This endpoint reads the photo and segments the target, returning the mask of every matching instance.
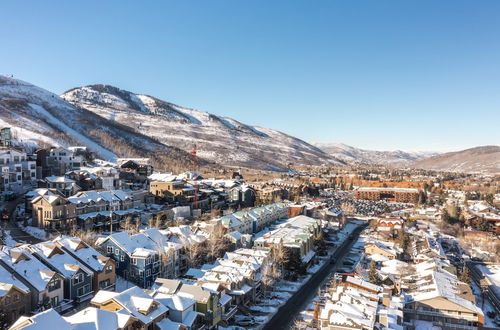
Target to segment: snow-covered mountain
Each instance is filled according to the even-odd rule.
[[[45,144],[57,146],[82,145],[86,146],[100,157],[107,160],[113,160],[118,157],[149,157],[154,156],[157,162],[170,161],[179,165],[185,161],[189,162],[191,158],[188,153],[161,143],[151,138],[136,132],[128,127],[101,117],[87,110],[76,107],[55,94],[21,80],[0,74],[0,127],[11,127],[14,136],[17,141],[25,145],[39,146]]]
[[[500,174],[500,146],[490,145],[492,146],[482,146],[455,152],[450,152],[438,155],[412,164],[412,167],[434,170],[454,172],[477,173]]]
[[[275,130],[247,125],[231,118],[218,116],[206,112],[190,109],[166,102],[151,96],[133,93],[108,85],[93,85],[72,89],[62,94],[62,98],[76,107],[88,110],[105,119],[127,126],[133,131],[152,138],[164,144],[176,147],[185,151],[191,151],[195,143],[199,156],[219,164],[274,170],[281,170],[286,168],[288,164],[309,164],[313,165],[328,164],[342,164],[342,162],[329,155],[316,147],[301,140]]]
[[[437,155],[435,152],[407,152],[398,150],[394,151],[378,151],[361,149],[340,143],[315,143],[315,145],[327,153],[348,163],[354,163],[373,164],[396,167],[407,166],[415,162]]]

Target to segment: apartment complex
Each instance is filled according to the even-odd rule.
[[[384,200],[403,203],[418,203],[418,196],[419,192],[418,189],[410,188],[392,188],[370,187],[360,187],[354,190],[354,195],[356,199],[374,200],[376,201],[380,200]]]

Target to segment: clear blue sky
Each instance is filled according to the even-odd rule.
[[[135,92],[149,94],[181,105],[235,118],[243,122],[277,129],[309,141],[342,142],[360,147],[385,150],[456,150],[477,145],[500,144],[500,1],[421,1],[352,1],[176,1],[52,1],[3,1],[0,5],[0,72],[8,73],[57,93],[78,86],[96,83],[106,83]]]

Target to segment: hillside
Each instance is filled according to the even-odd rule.
[[[425,169],[455,172],[476,173],[500,174],[500,146],[482,146],[460,151],[441,154],[412,164],[412,167]]]
[[[327,153],[348,163],[374,164],[387,166],[398,167],[408,166],[413,163],[435,155],[437,153],[425,152],[406,152],[398,150],[394,151],[378,151],[361,149],[340,143],[316,143],[315,145]]]
[[[173,166],[183,166],[191,162],[191,156],[185,152],[158,142],[151,138],[136,132],[128,127],[101,117],[87,110],[72,105],[55,94],[23,81],[8,76],[0,75],[0,127],[11,127],[15,138],[22,144],[35,147],[42,145],[67,146],[72,145],[84,145],[96,153],[98,157],[108,160],[113,160],[119,157],[151,157],[158,167],[168,164],[167,168]]]
[[[174,146],[185,151],[191,151],[195,143],[197,148],[199,156],[219,164],[271,170],[283,170],[290,164],[305,164],[309,165],[338,164],[342,163],[316,147],[296,138],[271,129],[247,125],[231,118],[218,116],[210,113],[186,108],[170,103],[148,95],[136,94],[108,85],[93,85],[72,89],[62,94],[62,98],[76,107],[88,110],[104,119],[126,126],[133,131],[152,138],[170,146]]]

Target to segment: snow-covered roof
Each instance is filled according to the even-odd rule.
[[[55,239],[54,238],[54,242],[61,245],[65,249],[69,251],[74,255],[80,260],[81,260],[87,265],[94,271],[102,271],[107,261],[108,257],[105,257],[96,250],[84,242],[78,237],[62,236]]]
[[[93,274],[91,270],[81,264],[79,261],[56,245],[53,241],[46,241],[48,242],[43,242],[32,245],[29,248],[32,253],[36,253],[37,255],[55,268],[62,275],[67,278],[71,278],[81,269],[86,273],[90,275]]]
[[[124,328],[131,319],[131,315],[123,311],[112,312],[92,307],[88,307],[70,316],[64,317],[67,322],[71,324],[74,330],[90,330],[113,329],[119,329]]]
[[[20,248],[12,248],[4,247],[0,253],[0,259],[4,262],[18,274],[25,279],[39,291],[44,291],[46,288],[50,280],[57,274],[42,263],[35,257],[28,252]]]
[[[120,293],[112,292],[104,292],[102,295],[101,292],[105,290],[100,290],[96,296],[92,300],[92,302],[101,303],[111,299],[123,307],[122,311],[128,313],[145,324],[149,324],[158,317],[164,314],[168,311],[167,307],[157,301],[150,296],[141,288],[135,286]]]
[[[23,291],[26,293],[30,292],[29,288],[25,285],[6,269],[0,264],[0,299],[10,290],[11,286],[14,286]]]
[[[73,326],[70,324],[60,315],[53,309],[48,309],[48,310],[41,312],[29,317],[25,316],[21,316],[11,327],[10,329],[15,330],[19,329],[28,330],[52,329],[63,330],[74,330]]]

